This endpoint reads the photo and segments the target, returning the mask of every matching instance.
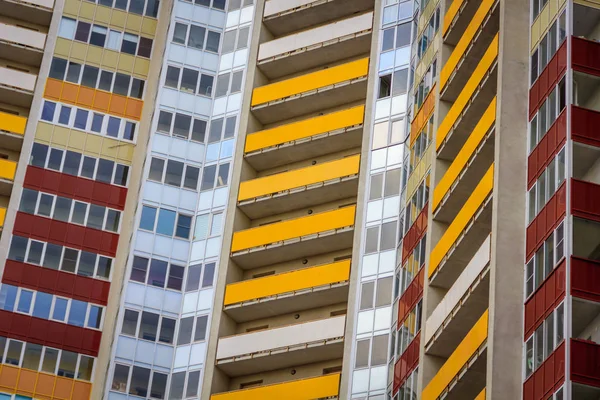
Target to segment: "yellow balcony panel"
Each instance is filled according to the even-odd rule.
[[[4,225],[5,218],[6,216],[6,212],[7,212],[6,208],[4,208],[0,207],[0,230]]]
[[[316,254],[346,249],[352,246],[353,229],[355,216],[356,206],[353,205],[329,211],[239,231],[233,234],[231,251],[235,263],[242,268],[255,268],[262,265],[273,264]]]
[[[274,36],[277,37],[300,31],[307,28],[317,26],[335,20],[367,11],[373,9],[373,0],[266,0],[264,8],[263,23]]]
[[[229,376],[241,376],[301,365],[307,361],[316,362],[331,360],[342,357],[346,315],[333,317],[271,328],[258,331],[219,338],[217,348],[216,361],[217,367]]]
[[[485,372],[487,351],[488,323],[488,311],[486,310],[458,346],[423,390],[421,400],[437,400],[441,395],[445,399],[466,399],[475,398],[485,386],[486,376]]]
[[[297,209],[356,196],[358,189],[358,177],[360,162],[360,155],[352,155],[344,158],[294,170],[250,180],[241,183],[239,188],[238,205],[247,216],[254,219],[276,214],[280,214],[293,209]]]
[[[2,365],[0,368],[0,391],[4,393],[18,394],[39,399],[88,400],[90,396],[92,385],[90,382],[67,378],[23,368],[15,367],[11,365]]]
[[[476,12],[445,64],[440,73],[440,90],[442,93],[446,90],[457,92],[463,87],[470,75],[485,52],[489,44],[493,39],[499,28],[499,13],[498,0],[483,0]]]
[[[448,223],[452,220],[460,208],[489,167],[493,161],[494,155],[494,134],[496,110],[496,97],[492,101],[460,151],[438,183],[434,190],[432,208],[436,220]]]
[[[475,399],[476,400],[485,400],[486,398],[486,389],[484,388]]]
[[[474,255],[491,231],[491,201],[493,189],[494,171],[493,163],[486,173],[435,246],[431,252],[428,273],[430,285],[450,288],[462,271],[467,263]]]
[[[315,27],[262,43],[259,47],[257,67],[270,79],[274,79],[302,72],[320,66],[329,64],[353,57],[368,55],[370,47],[373,21],[373,12],[368,12],[361,15],[355,15],[351,17]]]
[[[328,109],[356,101],[362,100],[366,97],[367,79],[369,64],[369,58],[365,58],[324,69],[256,88],[253,92],[251,104],[253,113],[261,123],[266,124],[289,119],[321,110]]]
[[[15,175],[17,164],[16,162],[8,160],[0,159],[0,195],[5,196],[9,196],[11,192]]]
[[[212,395],[210,400],[279,400],[283,399],[290,400],[307,400],[323,398],[334,397],[339,395],[340,374],[332,374],[322,376],[257,387]]]
[[[451,107],[439,125],[436,135],[436,150],[439,158],[451,160],[457,155],[467,138],[487,108],[490,102],[495,95],[496,85],[498,45],[498,33],[479,62],[473,73],[455,100],[447,98],[443,100],[454,101]]]
[[[458,42],[470,22],[473,18],[482,0],[453,0],[447,9],[443,21],[443,25],[441,31],[444,42],[454,45]]]
[[[3,148],[15,151],[20,151],[22,145],[27,119],[26,117],[7,113],[0,111],[0,148]]]
[[[29,108],[33,99],[33,93],[37,79],[37,68],[31,68],[32,73],[0,66],[0,103],[3,103],[23,108]],[[24,68],[26,68],[26,66],[19,64]]]
[[[258,171],[290,163],[361,146],[362,128],[364,117],[364,104],[339,111],[252,133],[247,136],[245,146],[245,158]]]
[[[425,341],[425,353],[445,358],[449,357],[454,350],[479,318],[482,313],[488,308],[491,248],[491,235],[489,235],[473,257],[468,263],[456,281],[437,305],[425,322],[425,335],[420,338]]]
[[[320,265],[230,284],[226,286],[224,305],[225,312],[238,323],[260,319],[275,315],[279,315],[336,304],[346,301],[348,292],[348,283],[350,271],[350,260],[344,260],[328,264]]]

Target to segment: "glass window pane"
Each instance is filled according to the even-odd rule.
[[[153,232],[156,218],[157,209],[147,206],[143,206],[142,213],[140,221],[140,229],[148,230]]]
[[[45,319],[49,319],[51,306],[52,304],[53,296],[50,294],[42,292],[37,292],[34,306],[32,316],[37,317]]]
[[[124,313],[123,322],[121,332],[122,334],[134,336],[136,335],[138,318],[139,314],[137,311],[130,310],[126,309]]]
[[[76,269],[77,261],[79,256],[79,252],[73,249],[65,248],[64,253],[63,260],[61,266],[61,270],[68,272],[74,273]]]
[[[150,264],[150,271],[147,284],[154,286],[164,288],[165,285],[168,262],[155,259],[151,259]]]
[[[149,260],[146,258],[135,256],[132,263],[132,272],[131,270],[130,280],[139,282],[144,283],[146,282],[146,274]]]
[[[77,353],[72,352],[63,350],[61,353],[60,358],[59,366],[57,375],[69,378],[75,378],[76,367],[77,359]]]
[[[177,89],[179,80],[180,69],[172,66],[168,66],[166,74],[165,82],[165,86]]]
[[[206,333],[208,318],[206,315],[204,316],[197,317],[196,326],[194,334],[194,341],[201,341],[205,340],[206,336]]]
[[[86,325],[87,328],[92,328],[99,329],[101,328],[101,324],[103,309],[97,306],[91,305]]]
[[[85,317],[88,303],[77,300],[71,300],[71,304],[69,312],[68,323],[72,325],[83,327],[85,322]]]
[[[115,366],[111,388],[113,390],[125,393],[126,392],[127,384],[129,373],[129,367],[127,366],[116,364]]]
[[[202,27],[194,25],[190,25],[190,34],[188,42],[188,46],[194,48],[203,49],[204,45],[204,41],[206,32],[206,29]]]
[[[42,363],[41,371],[46,372],[53,374],[56,372],[56,365],[58,360],[59,350],[46,347],[44,351],[44,355]]]
[[[182,91],[190,93],[195,93],[198,80],[199,72],[197,71],[184,68],[182,74],[180,89]]]
[[[188,379],[186,391],[186,397],[197,397],[198,395],[199,383],[200,374],[200,370],[196,370],[198,371],[193,371],[189,372],[188,377]]]
[[[58,270],[60,266],[60,261],[62,253],[62,246],[56,245],[47,242],[46,247],[46,251],[43,264],[44,267],[53,269]]]
[[[33,264],[39,265],[41,263],[41,259],[43,251],[43,243],[35,241],[31,241],[27,260],[28,263]]]
[[[80,355],[80,362],[77,374],[77,379],[85,380],[90,381],[92,377],[93,366],[94,364],[94,358],[83,355]]]
[[[182,345],[189,344],[191,340],[192,330],[194,318],[192,317],[188,317],[180,320],[178,337],[177,341],[177,345]]]
[[[116,73],[114,83],[113,89],[113,93],[118,94],[124,96],[129,96],[129,90],[131,79],[129,75],[122,74],[120,73]]]
[[[187,277],[185,290],[186,292],[195,291],[199,289],[200,283],[201,270],[202,266],[201,264],[197,265],[193,265],[188,268],[188,273]]]
[[[172,40],[174,43],[185,44],[187,34],[187,30],[188,26],[178,22],[175,23],[173,38]]]
[[[29,313],[31,309],[32,302],[33,296],[33,292],[28,290],[24,290],[22,289],[20,293],[17,307],[17,311],[20,312],[25,313]]]
[[[189,137],[189,134],[191,122],[191,116],[177,113],[175,117],[174,129],[173,130],[173,135],[176,136],[182,137],[186,139]]]
[[[112,178],[114,166],[114,163],[115,162],[103,159],[98,159],[98,166],[96,174],[96,180],[101,182],[108,183],[112,183]]]
[[[6,352],[5,362],[6,364],[18,366],[20,363],[23,346],[23,342],[21,342],[14,340],[10,340],[9,343],[8,348]]]
[[[156,231],[157,233],[169,236],[173,235],[174,228],[176,216],[176,212],[164,209],[160,209],[159,212],[158,221]]]
[[[60,298],[56,298],[54,303],[54,307],[52,317],[52,319],[60,321],[65,321],[67,309],[68,302],[66,299]]]
[[[212,31],[208,31],[207,41],[206,46],[206,50],[208,51],[217,53],[219,49],[220,35],[220,33]]]
[[[166,170],[165,183],[171,185],[175,186],[180,187],[182,181],[184,164],[183,163],[171,160],[168,160]]]
[[[155,341],[158,328],[159,314],[150,313],[145,311],[142,314],[138,338],[148,340]]]
[[[98,267],[97,266],[96,277],[98,277],[107,279],[111,278],[110,277],[112,266],[112,259],[103,256],[99,256]]]
[[[159,342],[165,343],[172,344],[174,339],[175,325],[176,323],[174,319],[167,318],[163,317],[162,319],[160,332],[159,337]]]
[[[152,398],[161,399],[165,399],[166,392],[167,376],[166,374],[159,373],[157,372],[153,372],[152,385],[150,395]]]
[[[46,160],[48,151],[48,146],[34,142],[32,149],[29,165],[40,167],[44,168]],[[44,102],[44,111],[47,104],[49,102]],[[51,112],[54,113],[54,111]]]
[[[214,183],[216,172],[217,165],[212,165],[210,166],[205,166],[204,169],[202,178],[201,189],[199,190],[208,190],[213,188],[214,187]]]
[[[214,77],[209,75],[202,74],[200,80],[199,92],[197,93],[200,95],[208,96],[212,96],[212,90]]]
[[[98,206],[94,204],[91,204],[90,207],[86,226],[92,228],[101,230],[103,229],[104,219],[106,211],[105,207]]]
[[[181,290],[183,281],[184,273],[185,268],[184,267],[171,264],[169,271],[169,276],[167,284],[167,288],[177,290]]]
[[[202,288],[209,287],[213,285],[214,276],[215,268],[215,263],[207,263],[209,264],[205,264],[205,268],[204,273],[202,279]]]
[[[0,286],[0,309],[9,311],[13,311],[15,304],[17,292],[17,287],[5,284]]]
[[[171,384],[169,394],[169,399],[181,399],[183,395],[184,385],[186,372],[179,372],[173,374],[171,378]]]
[[[9,252],[8,259],[23,262],[25,261],[25,254],[28,242],[27,238],[17,236],[13,236],[11,243],[11,246]]]
[[[197,186],[199,177],[199,168],[188,166],[187,167],[185,173],[184,183],[183,186],[189,189],[196,190],[197,190]]]

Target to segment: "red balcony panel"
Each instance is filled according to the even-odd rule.
[[[596,302],[600,302],[600,262],[574,256],[571,256],[571,294],[576,297]]]
[[[25,237],[50,242],[56,244],[89,251],[111,257],[115,257],[119,235],[77,225],[28,214],[22,212],[18,212],[16,218],[13,231],[14,234]]]
[[[559,77],[563,75],[566,70],[567,66],[567,42],[565,41],[560,47],[555,56],[557,59],[557,63],[558,75]]]
[[[398,326],[399,328],[411,310],[415,307],[418,302],[422,297],[423,293],[424,281],[424,268],[421,267],[418,274],[415,276],[407,288],[407,289],[402,295],[399,300],[398,315]]]
[[[570,370],[571,374],[570,379],[574,382],[596,387],[600,387],[600,346],[594,342],[577,339],[571,339],[571,351]]]
[[[528,158],[527,171],[528,191],[532,187],[535,182],[537,175],[536,175],[539,149],[536,147],[530,154]]]
[[[566,185],[564,181],[556,192],[527,228],[526,233],[526,258],[529,259],[537,249],[555,228],[562,219],[566,212]]]
[[[544,241],[548,225],[546,215],[548,210],[546,206],[538,213],[538,214],[535,220],[536,222],[536,239],[537,243]]]
[[[600,124],[600,112],[579,107],[572,105],[571,108],[571,135],[573,140],[582,143],[598,147],[600,147],[600,132],[597,128]]]
[[[547,358],[523,384],[523,400],[542,400],[547,399],[549,395],[558,389],[563,382],[564,378],[564,352],[564,340]]]
[[[599,43],[582,38],[576,37],[571,37],[572,44],[572,68],[575,70],[591,74],[600,75],[600,45]]]
[[[533,116],[536,112],[538,107],[537,108],[539,101],[539,88],[538,81],[536,81],[531,88],[529,94],[529,119],[531,120]]]
[[[532,187],[536,180],[547,167],[549,163],[553,160],[555,156],[562,147],[566,139],[566,109],[564,109],[552,125],[546,134],[530,154],[528,158],[528,190]]]
[[[549,87],[548,76],[548,64],[544,70],[542,72],[538,79],[539,83],[539,93],[538,102],[542,102],[545,97]]]
[[[597,200],[600,198],[600,185],[575,179],[571,179],[571,211],[574,216],[596,221],[600,221],[600,201]]]
[[[564,258],[560,263],[544,281],[536,291],[530,296],[525,305],[524,337],[526,340],[554,309],[559,305],[566,295],[566,262]]]
[[[526,242],[527,258],[528,258],[532,255],[537,243],[536,238],[536,225],[535,218],[529,225],[526,230]]]
[[[545,226],[548,227],[553,227],[555,224],[557,216],[556,213],[556,209],[557,197],[553,196],[548,202],[545,207],[546,211],[546,222]]]
[[[72,298],[83,301],[106,305],[110,286],[109,282],[56,270],[10,260],[6,260],[4,274],[2,277],[2,282],[48,293]]]
[[[58,195],[113,208],[120,210],[124,209],[127,192],[126,188],[95,181],[33,166],[28,166],[25,177],[24,186],[28,188]]]
[[[417,366],[419,361],[420,333],[419,331],[417,334],[409,344],[396,363],[394,367],[394,374],[393,393],[397,392]]]
[[[402,264],[406,261],[416,246],[419,242],[426,231],[427,227],[428,204],[427,202],[404,237],[403,241],[403,245]]]
[[[46,320],[26,315],[0,310],[0,336],[7,337],[49,346],[93,356],[97,356],[102,332],[93,330],[69,325],[54,321]]]

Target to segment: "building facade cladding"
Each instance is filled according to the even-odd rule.
[[[126,282],[118,315],[110,368],[108,372],[105,399],[145,398],[199,398],[214,295],[214,278],[216,274],[235,142],[254,7],[252,0],[221,2],[190,2],[177,0],[173,7],[151,133],[150,146],[146,159],[132,244],[125,274]]]

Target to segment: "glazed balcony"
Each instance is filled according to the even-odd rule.
[[[435,400],[441,397],[448,400],[475,398],[485,388],[486,380],[487,341],[488,333],[488,310],[486,310],[452,353],[447,359],[436,374],[429,382],[423,390],[421,400]]]
[[[425,323],[425,351],[428,354],[446,358],[458,345],[488,306],[489,290],[489,270],[491,251],[491,236],[488,236],[475,255],[467,265],[464,270],[433,311]]]
[[[315,362],[341,358],[343,351],[345,324],[346,316],[339,316],[330,318],[302,323],[220,338],[217,345],[216,366],[230,376],[241,376],[300,365],[308,361]]]
[[[291,400],[304,400],[328,398],[332,397],[336,398],[339,394],[340,374],[330,374],[321,376],[256,387],[212,395],[210,400],[246,400],[250,399],[273,400],[278,400],[282,399]]]
[[[443,98],[447,98],[454,99],[467,82],[492,41],[499,30],[499,0],[482,0],[479,5],[475,13],[457,43],[450,42],[449,37],[445,42],[451,45],[456,45],[443,67],[440,73],[440,92]],[[469,3],[477,3],[471,0]]]
[[[41,64],[46,38],[46,33],[6,23],[0,21],[0,54],[10,54],[10,59],[19,63],[32,66],[37,67]]]
[[[258,87],[253,90],[251,105],[251,110],[256,118],[263,124],[269,124],[277,121],[281,121],[318,111],[332,108],[364,99],[366,95],[369,58],[363,58],[358,60],[348,62],[292,78]]]
[[[245,158],[252,167],[258,171],[341,151],[353,148],[361,147],[362,129],[364,117],[364,105],[354,107],[307,119],[252,133],[247,135],[244,152]]]
[[[0,148],[5,148],[14,151],[20,151],[22,145],[27,119],[24,117],[0,111]]]
[[[452,221],[473,190],[493,161],[494,157],[494,137],[496,117],[496,98],[494,97],[484,114],[457,155],[436,186],[433,195],[433,214],[435,220],[447,223]]]
[[[461,274],[466,263],[471,260],[491,231],[492,201],[494,170],[494,165],[492,164],[445,232],[433,248],[430,255],[429,274],[430,285],[449,289]]]
[[[51,21],[54,4],[54,0],[0,0],[0,14],[7,17],[17,20],[23,19],[25,18],[29,22],[48,27]]]
[[[498,46],[499,35],[496,34],[468,80],[456,98],[446,97],[440,99],[452,103],[448,111],[441,121],[436,134],[436,150],[439,158],[450,161],[454,159],[485,112],[495,95],[496,85]]]
[[[0,159],[0,195],[5,196],[9,196],[11,192],[14,181],[16,171],[17,163],[13,161],[2,159]]]
[[[373,19],[373,11],[341,20],[340,20],[265,42],[259,45],[257,66],[268,79],[275,79],[294,74],[320,66],[336,62],[341,60],[368,54],[371,42]]]
[[[292,260],[302,257],[345,249],[352,247],[355,214],[356,206],[347,206],[336,210],[323,212],[307,216],[256,227],[235,232],[233,236],[231,251],[233,259],[240,268],[245,269]]]
[[[33,99],[33,94],[37,78],[38,75],[0,65],[0,103],[4,103],[26,108],[29,108]]]
[[[374,8],[374,0],[335,0],[331,1],[313,0],[266,0],[264,10],[263,23],[266,27],[276,38],[285,35],[311,27],[323,24],[329,21],[351,16]]]
[[[356,196],[358,189],[358,177],[360,162],[360,155],[353,155],[338,160],[326,162],[307,167],[245,181],[240,184],[238,199],[238,206],[249,218],[256,219],[314,205]]]
[[[289,313],[341,303],[347,299],[350,269],[350,260],[346,260],[327,264],[314,266],[306,268],[234,283],[227,285],[225,290],[224,311],[234,320],[239,323],[266,318],[270,316]]]

